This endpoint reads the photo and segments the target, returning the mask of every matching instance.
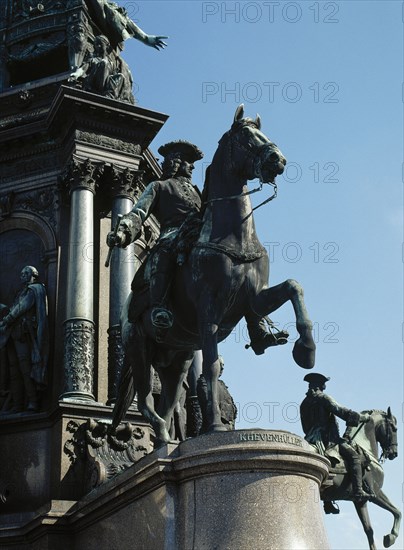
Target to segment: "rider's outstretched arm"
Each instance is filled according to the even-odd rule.
[[[117,234],[115,236],[112,231],[108,234],[107,241],[108,246],[112,246],[125,247],[139,238],[143,224],[153,211],[157,203],[159,195],[159,190],[160,186],[158,180],[149,184],[131,211],[123,216],[119,225]]]

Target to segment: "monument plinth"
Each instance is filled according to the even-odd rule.
[[[323,549],[329,548],[323,524],[319,492],[321,484],[328,478],[328,461],[324,457],[314,454],[302,438],[289,432],[272,430],[251,429],[210,434],[186,441],[177,445],[169,444],[146,456],[120,475],[98,487],[78,502],[52,501],[52,508],[32,522],[38,534],[39,524],[44,537],[38,548],[47,548],[46,539],[89,550],[98,549],[102,539],[104,548],[120,547],[135,550],[154,548],[206,550],[214,548],[218,550],[253,548],[258,550]],[[31,534],[25,530],[25,540],[29,542]]]

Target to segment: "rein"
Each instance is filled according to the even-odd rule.
[[[209,203],[226,200],[231,200],[241,198],[255,193],[261,191],[263,187],[263,183],[260,183],[259,187],[255,188],[254,189],[240,194],[223,197],[214,198],[207,200],[204,204],[208,205]],[[271,196],[261,203],[253,208],[252,207],[252,212],[271,201],[277,197],[277,183],[268,183],[274,187],[274,192]]]

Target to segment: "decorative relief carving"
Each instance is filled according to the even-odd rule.
[[[124,356],[124,352],[121,337],[120,326],[114,326],[108,329],[108,403],[110,403],[116,399],[119,381],[123,366]]]
[[[55,188],[46,188],[30,193],[25,194],[18,196],[15,202],[15,207],[30,211],[36,213],[45,218],[49,221],[52,227],[56,228],[57,224],[57,215],[59,208],[59,194]]]
[[[73,435],[64,445],[64,452],[68,457],[73,467],[81,469],[84,479],[86,493],[124,471],[151,451],[150,436],[148,431],[128,423],[119,426],[114,437],[108,433],[108,424],[93,419],[89,419],[81,425],[74,421],[69,421],[66,429]]]
[[[17,18],[26,18],[33,17],[46,14],[52,11],[52,12],[61,10],[63,7],[63,3],[59,0],[42,0],[40,3],[36,0],[14,0],[13,5],[13,15]]]
[[[0,221],[7,217],[11,214],[13,207],[15,194],[14,192],[10,192],[8,193],[0,196]]]
[[[97,145],[110,149],[114,149],[119,151],[136,155],[140,155],[142,151],[141,146],[130,142],[121,140],[122,139],[113,138],[99,134],[78,130],[76,133],[76,140]]]
[[[47,38],[47,40],[43,42],[38,41],[38,37],[36,36],[31,38],[31,43],[27,44],[26,42],[13,46],[12,53],[9,53],[8,59],[9,63],[17,64],[22,62],[26,63],[31,62],[41,57],[46,55],[60,47],[65,43],[65,32],[60,31]],[[43,24],[37,24],[36,27],[39,28],[48,26],[48,22],[43,22]]]
[[[65,332],[64,337],[64,362],[65,384],[65,393],[82,393],[87,394],[92,397],[93,387],[94,353],[95,330],[94,325],[91,321],[82,319],[74,319],[65,321],[64,328]]]
[[[0,120],[0,129],[4,129],[12,127],[19,125],[30,123],[37,120],[41,118],[48,112],[49,108],[39,108],[22,115],[18,114],[7,116]]]

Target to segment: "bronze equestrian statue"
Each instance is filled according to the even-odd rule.
[[[337,447],[341,456],[346,460],[352,480],[353,496],[354,500],[362,500],[369,498],[369,494],[363,490],[362,481],[362,469],[360,455],[351,444],[349,436],[349,427],[356,427],[361,423],[369,422],[370,416],[365,414],[360,414],[339,404],[330,396],[325,393],[326,383],[330,378],[318,373],[310,373],[304,377],[304,381],[309,382],[309,388],[305,398],[300,406],[300,414],[302,426],[307,441],[316,447],[320,454],[327,455],[327,449]],[[348,429],[341,438],[340,436],[336,416],[346,421]]]
[[[138,318],[129,317],[132,293],[128,298],[121,317],[121,331],[125,352],[125,360],[118,398],[114,411],[112,429],[117,427],[137,391],[139,409],[155,430],[158,444],[170,442],[169,429],[174,408],[177,402],[195,350],[201,349],[203,354],[203,374],[207,385],[208,403],[207,412],[210,432],[226,430],[221,421],[218,400],[218,379],[220,371],[220,362],[218,358],[218,343],[228,336],[239,321],[245,316],[248,323],[258,324],[263,317],[276,310],[286,302],[291,301],[296,317],[296,325],[299,336],[293,347],[293,356],[297,364],[303,368],[310,369],[314,366],[315,348],[312,333],[312,325],[305,307],[302,288],[295,280],[288,280],[274,287],[268,287],[269,263],[267,252],[257,238],[247,181],[258,178],[262,184],[268,183],[274,186],[276,176],[283,173],[286,161],[279,148],[262,133],[260,119],[244,118],[243,105],[237,108],[231,128],[223,135],[208,171],[203,194],[203,215],[200,232],[185,262],[177,270],[172,282],[167,308],[173,314],[172,325],[157,343],[156,335],[160,329],[152,324],[151,313],[153,309],[148,293],[143,293],[144,307]],[[162,384],[164,408],[157,413],[154,408],[150,378],[151,364],[158,371]]]
[[[309,382],[309,390],[301,405],[301,419],[306,438],[316,451],[328,457],[332,464],[330,471],[333,479],[321,488],[321,497],[324,502],[325,513],[338,514],[340,509],[334,505],[337,500],[348,500],[353,502],[368,539],[369,549],[376,550],[373,532],[367,507],[367,501],[371,502],[392,513],[394,520],[391,532],[383,538],[384,547],[391,547],[398,537],[401,518],[401,513],[390,501],[382,490],[384,475],[381,461],[387,459],[392,460],[397,457],[397,422],[389,407],[387,412],[376,410],[370,410],[357,413],[340,405],[331,397],[324,393],[325,385],[329,378],[317,373],[311,373],[305,376],[305,381]],[[335,415],[347,421],[347,428],[342,438],[339,435]],[[378,443],[383,450],[379,460]]]

